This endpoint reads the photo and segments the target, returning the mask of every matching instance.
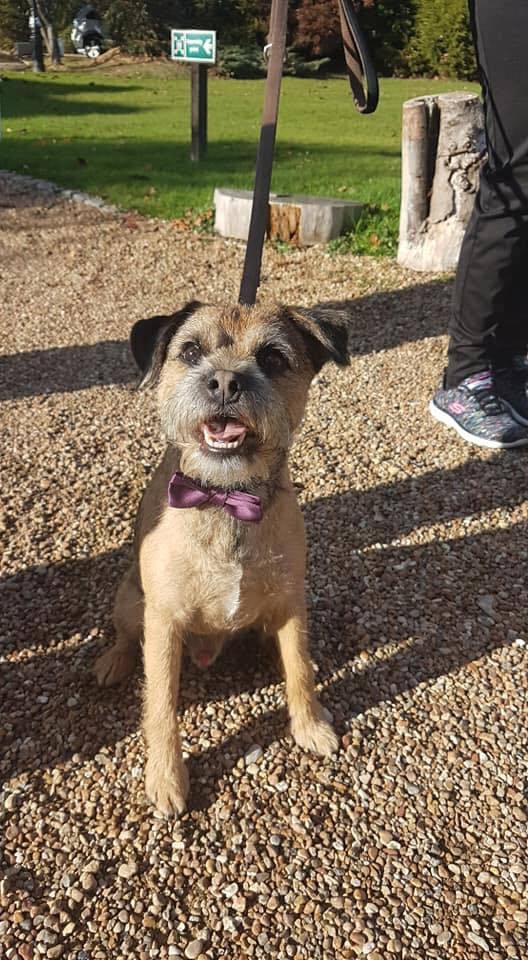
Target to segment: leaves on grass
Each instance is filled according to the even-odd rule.
[[[200,211],[189,209],[186,211],[183,217],[174,219],[171,222],[175,230],[185,232],[212,233],[214,224],[214,209],[209,208]]]
[[[125,228],[130,230],[134,230],[138,229],[138,222],[136,217],[132,214],[126,214],[122,219],[122,223]]]

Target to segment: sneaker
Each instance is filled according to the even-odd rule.
[[[439,388],[430,402],[429,409],[435,419],[453,428],[467,441],[482,447],[495,448],[507,448],[528,445],[528,429],[517,422],[503,400],[497,394],[492,375],[488,370],[464,379],[457,387],[448,389]]]
[[[514,357],[512,366],[494,370],[493,377],[497,394],[513,418],[520,424],[528,425],[528,362],[524,356]]]

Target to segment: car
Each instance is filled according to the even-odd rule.
[[[94,7],[90,5],[83,5],[77,12],[73,20],[71,35],[72,43],[76,52],[95,59],[103,53],[105,47],[103,23]]]

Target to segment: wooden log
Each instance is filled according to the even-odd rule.
[[[403,110],[402,148],[402,190],[398,260],[403,266],[422,271],[450,271],[456,268],[462,241],[478,187],[480,169],[485,149],[485,143],[482,104],[476,95],[464,91],[418,98],[405,102]]]
[[[268,218],[266,232],[268,238],[294,244],[298,244],[300,240],[301,212],[301,207],[294,202],[281,204],[270,202],[268,208]]]
[[[363,205],[355,201],[345,201],[341,199],[298,195],[282,195],[270,194],[267,212],[266,237],[271,240],[278,240],[302,246],[328,242],[350,229],[359,218],[363,210]],[[253,196],[252,191],[234,190],[226,188],[216,188],[214,194],[215,218],[215,229],[221,236],[246,240],[248,236]]]

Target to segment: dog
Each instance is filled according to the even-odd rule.
[[[215,660],[229,636],[254,629],[277,644],[284,671],[291,732],[297,745],[326,757],[335,751],[339,743],[326,714],[317,700],[307,642],[304,523],[289,474],[287,459],[292,440],[301,422],[311,380],[327,360],[347,364],[346,331],[326,318],[318,321],[307,311],[279,306],[273,308],[205,305],[194,301],[172,315],[138,320],[131,332],[131,350],[142,376],[140,387],[156,387],[162,429],[167,441],[167,450],[143,496],[136,521],[135,560],[118,588],[114,611],[116,643],[96,661],[96,677],[102,687],[119,682],[134,669],[142,637],[145,675],[143,727],[147,750],[145,785],[148,798],[166,815],[180,815],[186,807],[188,780],[182,757],[177,715],[180,670],[184,643],[198,666],[207,667]]]

